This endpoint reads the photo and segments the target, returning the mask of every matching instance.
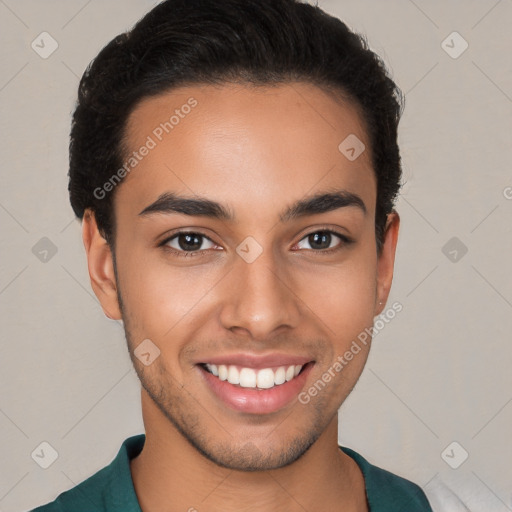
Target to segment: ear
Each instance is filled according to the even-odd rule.
[[[395,257],[396,248],[399,230],[400,218],[397,212],[393,210],[387,217],[385,232],[382,249],[377,261],[377,288],[375,310],[375,316],[379,315],[384,309],[386,304],[392,283]]]
[[[94,213],[90,209],[86,209],[84,215],[82,225],[82,237],[87,257],[88,269],[92,288],[101,305],[105,315],[111,319],[117,320],[122,319],[121,313],[118,301],[117,286],[114,270],[112,253],[110,248],[103,236],[99,232]]]

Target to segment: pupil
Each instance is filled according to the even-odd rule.
[[[180,248],[184,250],[199,249],[201,244],[200,236],[191,234],[181,234],[179,237],[179,244]],[[185,243],[182,243],[185,238]]]
[[[330,246],[331,238],[331,234],[328,232],[319,232],[313,234],[309,236],[309,242],[310,244],[313,248],[322,249],[328,248]],[[315,244],[322,245],[324,246],[322,247],[315,247]]]

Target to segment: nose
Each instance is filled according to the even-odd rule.
[[[284,263],[277,264],[271,250],[265,249],[254,261],[249,262],[236,255],[233,267],[224,283],[220,320],[223,327],[234,332],[243,331],[255,340],[268,340],[274,332],[285,328],[292,329],[296,327],[300,319],[300,300],[294,292],[295,285],[290,270],[285,268]]]

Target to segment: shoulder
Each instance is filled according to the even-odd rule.
[[[424,492],[419,486],[411,481],[397,475],[370,463],[358,453],[351,449],[344,447],[340,447],[342,451],[354,459],[360,468],[364,476],[367,496],[371,508],[371,512],[432,512],[432,509]]]
[[[31,510],[30,512],[112,512],[116,511],[129,512],[141,512],[133,486],[129,465],[129,461],[141,451],[145,440],[145,434],[129,437],[123,443],[117,455],[109,465],[101,469],[79,484],[72,488],[59,494],[55,500]]]
[[[38,507],[30,512],[92,512],[90,511],[101,512],[106,511],[105,505],[106,499],[106,491],[111,483],[112,473],[110,465],[100,470],[84,481],[72,488],[59,494],[54,501]]]

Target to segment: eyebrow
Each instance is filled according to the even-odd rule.
[[[139,216],[148,216],[154,214],[168,214],[179,213],[192,216],[198,216],[234,222],[236,217],[233,212],[219,203],[205,198],[186,197],[169,192],[160,195],[155,202],[146,207],[140,212]],[[365,204],[359,196],[346,190],[338,190],[332,192],[320,193],[298,200],[282,212],[279,217],[281,222],[286,222],[309,215],[321,214],[341,208],[352,207],[359,208],[366,216],[367,210]]]

